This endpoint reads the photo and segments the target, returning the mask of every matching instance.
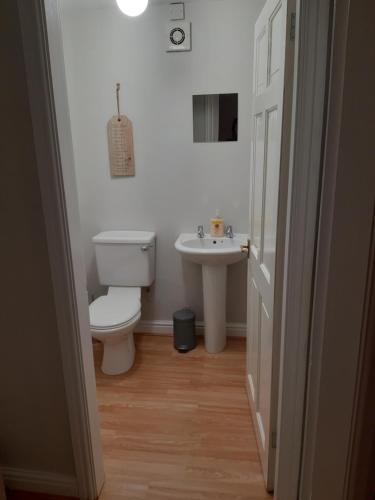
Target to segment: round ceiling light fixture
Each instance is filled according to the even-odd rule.
[[[116,0],[118,6],[121,11],[126,15],[131,17],[135,17],[141,15],[146,9],[148,5],[148,0]]]

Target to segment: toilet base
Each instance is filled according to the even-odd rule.
[[[134,337],[133,333],[129,333],[126,337],[121,339],[116,342],[111,342],[107,341],[103,342],[103,356],[101,370],[108,375],[117,375],[122,374],[130,370],[134,362],[135,356],[135,352]]]
[[[98,330],[91,328],[92,337],[99,341],[103,344],[103,356],[101,370],[108,375],[117,375],[125,373],[130,370],[134,362],[135,356],[134,331],[141,317],[140,311],[135,318],[121,328],[114,330]]]

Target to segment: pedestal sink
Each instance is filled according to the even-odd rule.
[[[224,237],[220,238],[211,237],[207,235],[200,239],[196,234],[185,233],[180,235],[175,244],[175,248],[182,256],[186,260],[202,265],[203,281],[204,312],[205,330],[205,344],[206,350],[210,353],[216,353],[220,352],[225,348],[226,342],[226,294],[227,266],[238,262],[246,258],[246,254],[242,253],[241,249],[241,245],[246,245],[248,236],[245,234],[235,234],[233,238]]]

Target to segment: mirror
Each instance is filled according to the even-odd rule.
[[[238,93],[232,93],[230,94],[219,94],[197,95],[193,95],[193,137],[195,143],[228,142],[238,140]]]

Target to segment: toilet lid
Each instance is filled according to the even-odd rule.
[[[97,329],[110,329],[118,327],[128,322],[138,315],[141,309],[140,294],[140,288],[110,288],[108,294],[100,297],[90,304],[89,310],[90,316],[90,327]]]

